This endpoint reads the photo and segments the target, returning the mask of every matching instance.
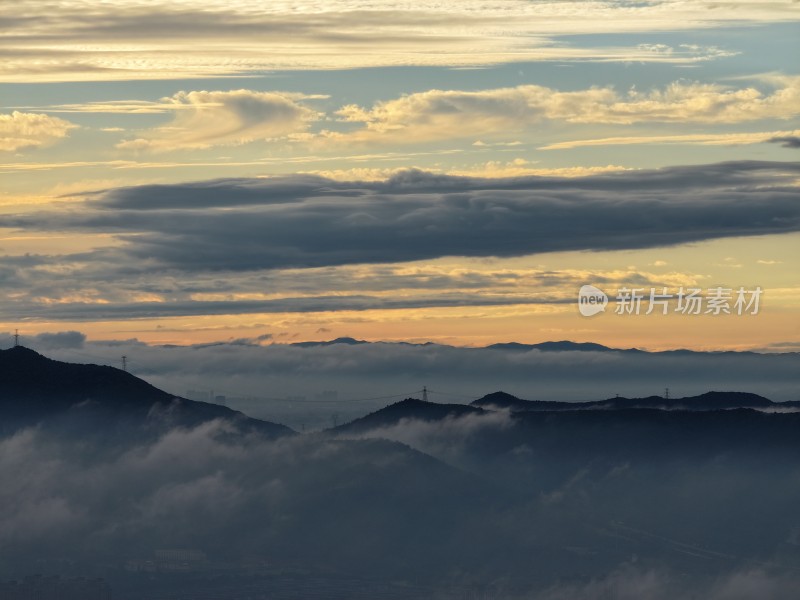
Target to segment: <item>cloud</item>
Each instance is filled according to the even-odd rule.
[[[448,307],[456,310],[472,307],[525,306],[527,311],[562,309],[563,305],[574,300],[572,292],[586,281],[606,284],[679,287],[697,285],[704,277],[695,273],[673,272],[654,273],[635,269],[600,270],[499,268],[491,265],[466,267],[456,261],[450,264],[368,265],[274,270],[269,272],[187,273],[177,282],[171,273],[154,271],[147,264],[129,265],[120,274],[123,258],[117,255],[106,262],[68,262],[58,257],[22,257],[5,259],[3,279],[14,282],[0,309],[12,321],[18,313],[55,319],[127,318],[211,314],[299,313]]]
[[[511,413],[503,411],[484,413],[470,414],[459,416],[449,416],[443,419],[428,421],[417,419],[404,418],[393,425],[353,433],[345,431],[340,436],[346,439],[384,439],[399,442],[425,453],[456,467],[467,467],[462,461],[462,456],[471,438],[478,435],[485,429],[499,431],[509,428],[513,425]]]
[[[732,55],[727,48],[686,44],[635,43],[608,41],[590,44],[580,38],[581,34],[639,33],[723,27],[730,24],[784,22],[798,19],[795,7],[779,3],[735,2],[730,10],[712,10],[714,3],[670,0],[633,5],[625,2],[565,2],[531,3],[520,0],[465,0],[456,7],[431,0],[398,7],[367,1],[333,3],[321,12],[312,2],[280,3],[236,2],[223,6],[210,0],[187,0],[167,5],[125,0],[93,8],[92,19],[87,20],[81,3],[32,0],[26,3],[26,19],[3,14],[3,25],[10,41],[0,55],[0,79],[7,81],[69,81],[155,79],[212,77],[244,75],[278,69],[335,69],[409,65],[438,66],[468,66],[542,60],[638,61],[689,64]]]
[[[735,133],[713,134],[656,135],[646,136],[632,136],[577,140],[553,143],[539,148],[541,150],[554,150],[569,149],[581,147],[621,145],[662,144],[715,145],[745,145],[769,142],[776,143],[782,143],[786,147],[790,147],[791,141],[796,138],[792,136],[800,131],[786,131],[780,132]]]
[[[771,80],[772,90],[765,91],[752,87],[734,89],[716,84],[678,81],[664,88],[647,91],[630,90],[623,94],[612,87],[598,87],[566,92],[538,85],[528,85],[479,91],[433,90],[409,94],[397,99],[380,102],[369,108],[349,104],[336,112],[346,122],[364,123],[364,128],[346,133],[325,132],[331,140],[346,140],[350,142],[374,142],[386,138],[411,142],[494,134],[499,131],[515,131],[541,121],[561,121],[571,123],[628,124],[647,122],[669,122],[736,123],[766,119],[788,119],[800,113],[800,77],[783,77]],[[721,136],[698,137],[708,143]],[[736,137],[729,139],[736,144]]]
[[[548,600],[687,600],[698,596],[712,600],[794,599],[799,581],[787,553],[796,543],[797,470],[792,448],[764,446],[762,456],[749,455],[759,436],[717,457],[716,416],[709,413],[692,420],[712,441],[686,431],[683,421],[642,414],[611,421],[578,418],[519,421],[501,413],[429,424],[407,421],[394,428],[410,443],[448,453],[463,467],[455,469],[404,445],[378,440],[342,440],[315,433],[272,440],[237,433],[230,425],[217,421],[151,436],[96,427],[77,431],[52,424],[0,435],[0,542],[14,551],[4,567],[8,577],[63,565],[64,552],[83,570],[106,569],[118,596],[148,590],[147,597],[178,587],[192,598],[212,590],[217,596],[231,598],[284,589],[296,590],[300,568],[310,593],[351,597],[354,589],[379,597],[395,590],[403,597],[462,597],[465,589],[503,598],[533,597]],[[125,565],[154,559],[157,549],[190,548],[208,556],[202,572],[223,567],[231,577],[198,577],[196,573],[112,573]],[[247,346],[159,348],[163,359],[183,351],[184,360],[219,368],[219,361],[237,363]],[[340,349],[283,349],[330,363]],[[276,372],[280,369],[260,355],[248,361]],[[768,435],[776,424],[763,422],[757,431]],[[657,440],[641,450],[642,435]],[[253,568],[262,558],[268,569]]]
[[[77,331],[63,331],[65,332],[47,333],[42,333],[35,336],[34,342],[37,346],[47,350],[60,349],[79,349],[83,347],[86,341],[86,335]]]
[[[796,576],[787,572],[771,573],[763,569],[756,568],[727,572],[715,578],[709,578],[705,581],[686,581],[686,575],[682,576],[664,569],[649,569],[626,564],[604,577],[596,578],[585,584],[578,583],[554,586],[537,597],[543,600],[686,600],[700,597],[710,600],[757,600],[763,598],[778,600],[790,600],[800,582]]]
[[[158,101],[138,100],[122,100],[90,101],[81,103],[54,104],[43,106],[27,106],[23,108],[30,109],[34,108],[45,110],[49,113],[72,113],[146,115],[170,113],[179,110],[193,108],[193,103],[181,102],[181,96],[186,96],[188,92],[179,92],[173,96],[162,98]],[[272,93],[290,100],[328,99],[330,95],[318,94],[306,94],[294,92],[274,91]],[[260,94],[246,90],[234,90],[222,92],[210,92],[219,94]],[[124,128],[114,127],[100,128],[101,131],[112,132],[124,131]],[[209,92],[195,92],[195,94],[208,94]]]
[[[0,164],[0,172],[15,172],[80,168],[105,167],[116,170],[127,170],[150,169],[162,170],[179,167],[193,168],[220,167],[234,168],[259,166],[266,167],[345,161],[356,163],[364,163],[372,161],[406,161],[410,158],[455,155],[463,152],[459,149],[448,149],[429,152],[388,152],[346,155],[338,154],[334,156],[321,154],[313,155],[266,157],[243,161],[169,161],[163,160],[153,161],[119,160],[97,161],[18,163]],[[396,168],[384,169],[366,168],[330,171],[332,178],[352,180],[361,178],[370,179],[385,179],[400,169]],[[147,147],[147,143],[139,145]]]
[[[624,166],[616,165],[594,166],[581,166],[554,168],[535,168],[531,162],[520,158],[505,162],[501,161],[490,161],[481,165],[474,165],[469,168],[448,170],[448,174],[458,176],[495,178],[504,177],[514,177],[535,176],[572,178],[630,170]]]
[[[6,151],[10,152],[32,148],[37,148],[50,145],[66,137],[70,129],[78,126],[62,119],[44,114],[26,113],[15,111],[9,114],[0,114],[0,151]]]
[[[800,341],[789,341],[785,342],[777,342],[770,344],[764,348],[758,350],[764,352],[800,352]]]
[[[449,169],[445,172],[437,169],[423,169],[431,172],[468,177],[495,178],[529,176],[578,177],[627,170],[629,168],[619,165],[589,166],[581,166],[554,168],[536,168],[535,163],[519,157],[508,161],[489,161],[458,168]],[[315,175],[339,181],[374,181],[385,180],[409,170],[409,167],[379,168],[358,167],[347,169],[302,171],[308,174]]]
[[[661,247],[719,238],[796,232],[800,222],[796,163],[741,162],[563,177],[466,178],[419,171],[402,171],[383,181],[337,181],[311,175],[250,179],[228,179],[173,185],[147,185],[98,191],[58,208],[4,217],[6,227],[23,229],[26,235],[92,236],[88,250],[5,256],[0,259],[0,279],[13,283],[0,306],[0,316],[13,323],[22,314],[31,319],[71,320],[155,318],[200,315],[282,314],[295,320],[305,313],[323,313],[321,325],[328,325],[331,313],[442,308],[473,316],[476,307],[490,307],[496,317],[504,310],[564,314],[575,289],[587,281],[648,287],[704,286],[707,276],[697,272],[651,272],[637,268],[591,269],[504,268],[494,263],[473,260],[466,267],[462,258],[515,257],[573,250],[606,250]],[[437,259],[438,265],[412,263]]]
[[[443,515],[469,527],[468,513],[477,503],[469,496],[477,491],[465,476],[401,445],[375,441],[336,442],[316,436],[298,436],[285,443],[238,435],[223,423],[214,422],[192,429],[175,429],[155,439],[121,436],[105,439],[100,431],[78,436],[47,426],[44,431],[28,430],[0,437],[0,477],[12,478],[0,493],[0,542],[14,547],[14,563],[5,572],[18,568],[22,575],[64,555],[65,550],[85,568],[111,564],[122,567],[130,560],[152,560],[155,550],[174,547],[203,550],[213,564],[244,565],[255,556],[269,558],[270,565],[306,564],[309,572],[343,573],[367,568],[372,579],[387,571],[400,574],[400,568],[388,565],[376,548],[398,539],[392,547],[414,571],[424,572],[434,556],[447,554],[453,545],[444,537],[432,540],[434,548],[422,551],[403,541],[402,532],[411,524],[424,540],[426,528],[441,526]],[[343,548],[341,544],[363,521],[368,514],[372,526]],[[135,585],[121,579],[113,582],[118,593],[131,591]],[[397,520],[398,508],[413,507],[413,518]],[[221,584],[228,598],[236,585],[227,580]],[[436,530],[446,534],[448,527]]]
[[[800,229],[798,190],[792,183],[800,166],[794,163],[738,162],[603,174],[578,178],[543,177],[484,179],[461,178],[414,171],[400,173],[384,182],[338,182],[310,176],[221,180],[199,183],[124,188],[104,192],[74,212],[47,212],[7,217],[6,226],[40,230],[59,230],[114,234],[124,246],[61,258],[64,263],[93,261],[171,268],[187,272],[301,268],[370,263],[395,263],[452,256],[507,257],[572,250],[609,250],[660,247],[716,238],[791,232]]]
[[[787,135],[782,134],[771,138],[767,140],[768,142],[781,144],[784,148],[800,148],[800,135],[797,135],[798,132],[792,132],[795,134]]]
[[[94,294],[87,293],[68,296],[54,300],[38,296],[33,304],[25,304],[23,311],[27,318],[36,319],[45,318],[80,321],[160,318],[173,316],[327,312],[434,308],[483,307],[515,305],[531,305],[564,304],[569,301],[560,298],[511,295],[491,293],[464,294],[455,292],[394,298],[383,296],[350,294],[320,295],[309,297],[297,297],[289,296],[267,300],[252,300],[238,299],[211,301],[188,298],[184,300],[156,301],[134,297],[131,302],[119,301],[111,302],[98,291]],[[0,312],[11,317],[20,313],[21,305],[6,306]]]
[[[305,130],[309,122],[318,117],[316,112],[300,104],[290,95],[268,92],[257,92],[241,89],[233,91],[202,91],[180,92],[171,97],[162,99],[162,105],[175,110],[174,119],[168,125],[144,133],[142,137],[126,140],[117,144],[117,148],[125,150],[144,150],[165,151],[179,149],[195,149],[221,145],[237,145],[259,140],[281,137]]]

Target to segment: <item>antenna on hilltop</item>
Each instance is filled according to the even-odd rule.
[[[15,330],[14,339],[14,347],[20,346],[19,345],[19,330],[17,329]]]
[[[122,367],[123,371],[127,372],[127,356],[124,355],[121,357],[122,361]]]
[[[668,400],[669,400],[669,387],[665,388],[665,399]]]
[[[428,401],[427,388],[428,387],[424,386],[422,392],[423,392],[423,396],[422,400],[425,402],[427,402]]]

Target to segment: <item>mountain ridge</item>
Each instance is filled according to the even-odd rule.
[[[334,428],[337,433],[358,433],[383,427],[389,427],[404,419],[410,419],[424,421],[436,421],[448,418],[458,418],[470,415],[484,415],[487,411],[481,408],[463,404],[442,404],[411,398],[407,398]]]
[[[474,401],[469,405],[489,409],[504,409],[523,412],[528,411],[610,409],[614,410],[643,408],[674,410],[716,410],[746,408],[795,408],[799,403],[793,402],[777,403],[757,394],[746,392],[732,392],[710,391],[699,395],[679,398],[670,398],[659,396],[653,396],[638,398],[617,397],[594,401],[575,402],[528,400],[522,399],[502,391],[498,391],[486,395]]]
[[[600,352],[651,355],[693,355],[697,354],[712,355],[739,354],[743,355],[800,354],[796,351],[784,352],[760,352],[752,350],[693,350],[685,348],[675,348],[663,350],[646,350],[638,348],[617,348],[594,342],[577,342],[569,340],[551,341],[535,343],[509,342],[500,342],[487,345],[467,348],[478,350],[492,350],[516,352],[525,352],[533,350],[544,352]],[[407,346],[437,346],[457,348],[457,346],[428,341],[424,342],[388,341],[381,340],[371,341],[344,336],[328,340],[311,340],[289,343],[290,346],[301,348],[329,347],[341,344],[348,345],[393,344]]]
[[[238,411],[219,405],[191,400],[170,394],[123,370],[104,365],[71,363],[54,360],[21,345],[5,350],[0,350],[0,415],[4,424],[14,427],[30,426],[55,418],[75,418],[82,414],[93,419],[101,415],[105,418],[124,418],[127,422],[151,424],[158,418],[167,419],[172,426],[193,426],[219,418],[248,431],[254,431],[273,436],[293,434],[291,429],[282,425],[249,417]]]

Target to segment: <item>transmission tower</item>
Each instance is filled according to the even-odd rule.
[[[425,402],[427,402],[428,401],[427,388],[428,387],[424,386],[422,392],[423,390],[423,396],[422,400]]]
[[[123,371],[127,372],[127,356],[124,355],[121,357],[122,361],[122,365]]]
[[[19,346],[19,330],[17,329],[15,330],[14,339],[14,345],[15,347]]]

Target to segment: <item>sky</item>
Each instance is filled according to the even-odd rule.
[[[346,0],[325,2],[153,0],[31,0],[0,5],[0,295],[0,331],[20,330],[24,336],[78,330],[90,340],[135,340],[148,344],[192,345],[245,338],[258,345],[349,337],[373,341],[435,342],[456,346],[569,339],[626,348],[779,351],[800,348],[800,67],[800,6],[797,2],[480,0],[397,2]],[[578,289],[593,284],[611,298],[605,311],[590,317],[579,312]],[[678,295],[694,288],[705,302],[699,314],[680,312]],[[625,311],[623,289],[637,289],[645,296],[640,314]],[[670,296],[668,305],[645,315],[651,290]],[[720,288],[730,313],[707,309]],[[737,294],[759,303],[736,307]]]

